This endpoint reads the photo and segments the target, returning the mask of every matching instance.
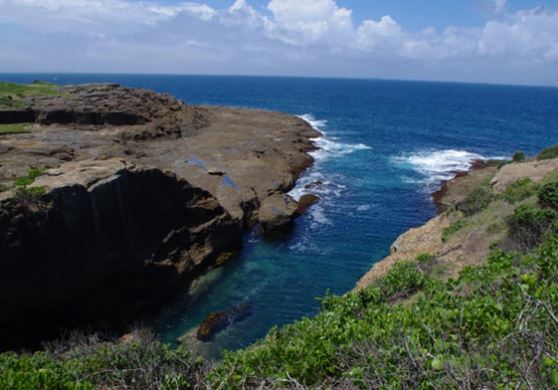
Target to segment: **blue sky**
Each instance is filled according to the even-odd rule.
[[[558,85],[558,0],[388,0],[200,0],[196,1],[72,0],[0,0],[0,72],[87,72],[282,75],[440,80],[518,84]]]

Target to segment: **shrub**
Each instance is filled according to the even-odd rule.
[[[522,205],[515,210],[513,214],[508,220],[509,234],[511,239],[518,244],[520,248],[525,249],[533,248],[542,242],[545,234],[550,231],[557,217],[557,213],[553,210],[547,209],[540,209],[530,205]]]
[[[506,189],[502,195],[503,198],[510,203],[515,203],[521,201],[530,197],[536,194],[537,190],[537,185],[529,178],[522,178],[510,184]]]
[[[46,351],[30,354],[17,355],[12,353],[0,354],[0,389],[78,390],[98,388],[103,389],[176,389],[183,390],[205,388],[203,381],[210,366],[183,348],[174,349],[157,341],[151,335],[137,333],[132,340],[124,343],[104,342],[95,335],[87,337],[75,334],[66,340],[48,345]]]
[[[539,203],[541,207],[552,208],[550,209],[558,210],[558,182],[554,182],[543,185],[538,192]]]
[[[431,261],[436,258],[432,254],[426,253],[421,253],[415,257],[418,262],[427,262]]]
[[[485,185],[483,185],[478,187],[471,191],[465,199],[457,205],[457,209],[463,212],[466,216],[470,216],[475,214],[485,209],[491,202],[494,198],[491,188]]]
[[[537,159],[539,160],[552,159],[558,157],[558,145],[554,145],[552,146],[547,148],[543,150],[537,155]]]
[[[450,224],[449,226],[443,229],[442,234],[442,240],[445,242],[450,236],[464,227],[466,223],[464,219],[458,219]]]
[[[411,266],[404,263],[362,291],[340,297],[330,296],[318,315],[270,332],[266,339],[247,349],[225,355],[224,360],[210,373],[211,387],[227,389],[248,388],[466,388],[552,388],[558,366],[558,322],[555,318],[558,305],[558,238],[553,238],[532,255],[521,256],[494,251],[485,265],[470,267],[463,271],[457,280],[451,280],[445,283],[416,275]],[[408,291],[411,286],[418,292],[410,300],[393,304],[380,292],[386,283],[399,291]],[[399,271],[407,281],[400,286],[396,280]]]
[[[514,163],[515,162],[520,162],[525,161],[526,157],[524,152],[520,151],[516,151],[513,155],[512,159]]]

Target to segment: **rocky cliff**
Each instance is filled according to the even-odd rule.
[[[240,248],[244,229],[261,222],[265,228],[288,224],[296,214],[296,205],[285,193],[292,188],[297,176],[313,162],[307,152],[313,149],[311,138],[319,135],[303,120],[283,114],[262,111],[190,106],[168,95],[104,84],[54,87],[52,93],[21,98],[14,107],[0,108],[0,124],[18,125],[20,131],[0,133],[0,309],[0,347],[13,347],[56,335],[60,329],[83,325],[112,329],[122,327],[176,294],[193,278]]]
[[[433,196],[440,213],[422,226],[411,229],[399,236],[392,245],[388,256],[374,264],[370,270],[358,282],[355,289],[359,290],[371,284],[387,273],[392,266],[403,261],[413,261],[425,256],[434,258],[430,262],[442,279],[455,278],[464,267],[478,264],[484,261],[494,246],[500,246],[504,249],[513,249],[507,237],[506,221],[514,211],[518,204],[531,202],[537,186],[546,181],[553,180],[558,174],[558,158],[545,160],[511,163],[500,166],[496,164],[479,164],[468,173],[459,175],[443,185],[442,189]]]

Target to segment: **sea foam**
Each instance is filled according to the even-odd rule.
[[[411,169],[423,177],[419,182],[425,185],[425,189],[429,191],[433,191],[443,182],[454,178],[458,173],[468,171],[471,167],[474,161],[481,160],[487,160],[488,158],[479,154],[463,150],[445,149],[446,150],[425,151],[407,154],[393,158],[394,162],[403,168]],[[412,182],[412,179],[407,176],[403,176],[404,182]],[[502,158],[497,156],[495,159]]]
[[[336,198],[340,197],[347,186],[342,184],[343,176],[339,174],[325,176],[320,169],[322,163],[332,158],[339,158],[357,151],[370,150],[370,147],[362,143],[350,144],[341,142],[336,138],[328,137],[325,130],[327,126],[327,120],[317,119],[311,114],[305,114],[298,117],[309,123],[321,135],[312,140],[317,149],[309,153],[315,160],[314,166],[301,177],[299,179],[296,185],[289,193],[294,199],[299,200],[304,194],[313,194],[319,196],[321,204],[315,206],[310,209],[310,214],[315,225],[324,224],[331,224],[331,220],[326,215],[326,210],[322,205],[326,204]]]

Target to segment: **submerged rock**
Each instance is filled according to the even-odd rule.
[[[252,315],[252,311],[248,304],[239,304],[229,310],[210,314],[199,326],[196,335],[197,339],[204,342],[209,341],[218,333],[232,324],[243,320]]]

